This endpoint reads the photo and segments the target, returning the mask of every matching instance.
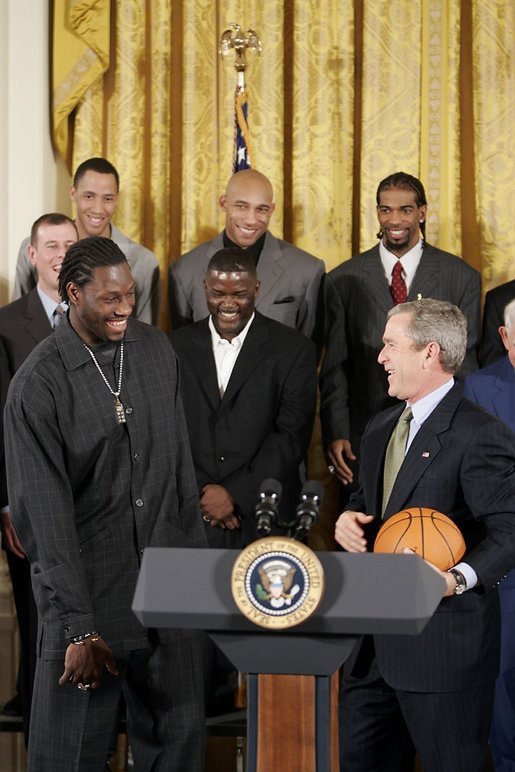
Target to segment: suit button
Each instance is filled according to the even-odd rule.
[[[65,632],[69,632],[70,630],[70,626],[68,625],[64,625],[64,628],[63,628]]]
[[[126,407],[125,409],[125,413],[127,414],[131,414],[133,409],[130,407]]]
[[[218,456],[218,461],[219,463],[223,463],[225,461],[225,457],[224,456],[220,456],[219,458]]]
[[[143,500],[139,498],[140,499],[136,499],[135,503],[137,507],[142,508],[144,504]]]
[[[133,458],[135,461],[139,461],[140,459],[140,454],[138,453],[134,453]]]

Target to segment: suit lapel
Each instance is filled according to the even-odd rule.
[[[269,232],[267,232],[261,254],[258,262],[257,269],[258,277],[260,281],[260,288],[258,298],[258,304],[263,303],[269,294],[273,292],[275,297],[277,294],[277,285],[281,280],[284,270],[282,252],[278,240]]]
[[[53,331],[36,289],[33,289],[27,296],[27,303],[24,315],[24,328],[28,335],[37,343],[41,342]]]
[[[207,399],[213,408],[216,409],[220,406],[220,396],[217,377],[216,368],[212,347],[211,335],[208,324],[208,317],[196,325],[192,325],[189,329],[191,340],[192,349],[191,356],[188,355],[189,362],[196,375],[200,385],[201,390],[205,393]]]
[[[402,509],[411,496],[412,491],[426,471],[438,456],[442,448],[441,437],[449,428],[461,396],[460,387],[454,386],[437,406],[418,431],[408,451],[395,481],[385,512],[385,519]]]
[[[369,294],[374,305],[378,305],[385,314],[394,306],[389,286],[385,276],[383,265],[381,261],[378,245],[371,249],[356,258],[360,269],[366,276],[363,285]]]
[[[424,244],[422,255],[410,288],[408,296],[408,301],[416,300],[418,296],[425,297],[432,297],[435,290],[438,286],[440,279],[440,262],[437,251],[430,245]]]
[[[242,347],[237,358],[225,392],[221,402],[221,407],[226,406],[237,392],[256,370],[263,359],[266,355],[266,345],[269,339],[267,328],[267,320],[256,311],[256,315],[249,329]]]

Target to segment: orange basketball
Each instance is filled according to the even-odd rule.
[[[450,518],[440,512],[424,507],[414,507],[396,513],[385,521],[378,532],[374,545],[374,553],[402,553],[404,548],[410,548],[417,554],[444,571],[456,565],[465,553],[466,547],[463,537],[460,531]]]

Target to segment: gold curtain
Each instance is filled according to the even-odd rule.
[[[217,53],[221,32],[234,21],[256,30],[264,46],[261,58],[248,53],[249,120],[254,152],[253,164],[273,180],[277,204],[271,230],[324,259],[328,269],[376,242],[375,192],[379,179],[400,168],[422,178],[429,198],[428,241],[458,254],[483,272],[486,289],[514,277],[512,225],[515,220],[515,162],[511,139],[515,118],[515,5],[512,0],[393,0],[286,0],[282,3],[241,0],[54,0],[53,49],[54,142],[72,169],[89,155],[105,154],[119,169],[122,181],[121,200],[115,221],[128,234],[157,253],[163,268],[184,251],[212,236],[224,225],[217,201],[231,173],[235,72],[229,57],[223,61]]]

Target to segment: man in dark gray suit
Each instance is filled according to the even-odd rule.
[[[135,300],[135,284],[123,252],[110,238],[94,237],[79,241],[67,251],[59,276],[59,293],[69,306],[69,314],[29,356],[11,381],[5,414],[7,476],[11,514],[20,541],[31,565],[32,581],[39,618],[38,652],[29,743],[29,769],[33,772],[97,772],[105,767],[122,687],[127,707],[128,731],[136,769],[151,772],[200,772],[203,768],[204,725],[203,694],[198,635],[188,631],[144,629],[132,614],[131,605],[143,551],[151,546],[206,546],[178,381],[176,357],[166,336],[154,327],[131,318]]]
[[[344,485],[349,485],[356,475],[356,459],[362,434],[369,419],[374,413],[391,403],[377,358],[387,313],[398,302],[428,297],[451,302],[458,306],[467,317],[468,337],[463,373],[467,374],[477,368],[476,351],[479,342],[481,286],[479,273],[459,258],[429,245],[424,240],[427,203],[422,182],[408,174],[399,171],[380,182],[376,196],[380,244],[344,263],[327,274],[325,281],[325,354],[320,375],[322,436],[330,469]]]
[[[299,330],[318,343],[321,331],[322,307],[320,301],[321,285],[325,270],[323,261],[272,235],[267,228],[275,208],[272,185],[264,175],[253,169],[239,171],[229,180],[225,194],[220,197],[220,204],[225,214],[225,230],[212,240],[204,243],[182,256],[170,265],[169,280],[170,311],[173,330],[206,317],[208,313],[203,282],[209,261],[214,254],[224,247],[238,247],[247,251],[257,268],[261,284],[255,308],[262,314]]]
[[[463,535],[467,547],[463,560],[444,573],[433,566],[444,579],[441,605],[418,636],[378,635],[362,639],[345,669],[342,692],[341,743],[342,772],[412,772],[415,748],[425,769],[459,772],[484,772],[487,768],[488,744],[495,681],[499,664],[500,617],[497,583],[515,564],[515,450],[512,433],[504,424],[464,398],[453,377],[460,368],[466,348],[466,319],[456,306],[429,298],[398,305],[389,312],[378,361],[388,384],[388,394],[404,403],[376,414],[369,423],[363,437],[359,488],[336,523],[335,538],[344,549],[355,554],[371,550],[380,525],[398,511],[411,507],[428,507],[450,516]],[[397,464],[392,461],[392,445],[399,449]],[[405,425],[402,448],[399,435]]]
[[[41,216],[33,223],[28,250],[29,260],[38,278],[36,287],[21,298],[0,309],[0,338],[5,349],[9,375],[9,381],[36,345],[50,335],[66,307],[59,296],[58,281],[60,268],[67,250],[78,238],[76,226],[70,218],[60,213],[49,213]],[[29,565],[12,525],[7,501],[0,515],[3,543],[5,547],[12,584],[21,645],[17,686],[17,695],[23,720],[25,739],[28,739],[31,701],[36,659],[37,616],[31,586]],[[5,463],[1,464],[0,475],[5,485]],[[2,413],[5,405],[6,390],[0,406]],[[7,710],[16,702],[16,697],[5,706]]]

